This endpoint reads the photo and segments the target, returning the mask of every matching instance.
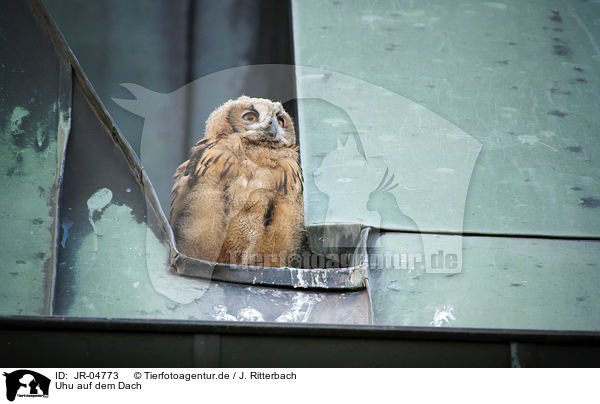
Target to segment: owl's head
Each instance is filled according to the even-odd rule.
[[[273,147],[289,147],[295,145],[295,133],[292,119],[283,108],[280,102],[276,102],[266,99],[242,96],[237,99],[228,101],[211,113],[206,123],[206,137],[226,136],[235,133],[239,134],[248,141],[254,143],[265,143]]]

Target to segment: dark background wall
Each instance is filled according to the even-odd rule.
[[[205,121],[209,112],[234,94],[245,94],[253,76],[232,74],[223,84],[204,93],[191,94],[183,104],[173,108],[177,114],[154,120],[151,124],[160,141],[142,143],[145,119],[119,106],[113,99],[136,99],[121,83],[131,83],[159,93],[171,93],[199,78],[231,68],[259,64],[293,64],[290,5],[288,1],[270,0],[251,1],[237,0],[212,1],[204,0],[127,0],[100,0],[92,2],[84,0],[44,0],[45,5],[78,59],[85,73],[119,128],[138,155],[143,150],[142,163],[146,168],[163,206],[163,210],[168,211],[172,175],[177,165],[187,158],[189,149],[203,134]],[[293,74],[285,77],[279,81],[290,87],[288,92],[296,94]],[[295,102],[285,107],[295,116]]]

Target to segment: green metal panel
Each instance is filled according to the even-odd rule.
[[[471,2],[458,4],[441,1],[308,1],[292,1],[299,107],[302,159],[306,182],[305,200],[307,223],[359,222],[381,229],[380,237],[373,231],[370,261],[375,323],[387,325],[598,330],[600,319],[595,291],[600,283],[597,261],[600,232],[600,143],[596,135],[600,126],[599,68],[600,58],[600,5],[586,2],[537,1]],[[422,265],[409,271],[411,259]],[[395,257],[396,265],[385,261]]]
[[[600,241],[590,241],[506,238],[494,237],[464,237],[463,272],[450,274],[426,273],[420,257],[415,260],[410,254],[418,254],[422,237],[435,237],[445,240],[456,236],[385,233],[370,240],[371,281],[375,324],[385,325],[494,328],[506,329],[581,330],[600,331],[600,297],[597,291],[600,284]],[[436,256],[426,258],[440,261],[449,257]]]
[[[49,38],[44,36],[33,16],[27,8],[13,2],[3,1],[0,16],[0,188],[0,204],[3,208],[0,217],[0,254],[2,258],[0,266],[0,314],[50,314],[55,271],[58,199],[63,160],[63,154],[70,123],[70,65],[61,62]],[[36,54],[39,59],[31,58],[29,54]]]
[[[410,99],[356,77],[319,68],[295,67],[300,82],[302,139],[303,163],[313,182],[306,198],[310,218],[369,222],[385,231],[372,236],[370,248],[370,291],[340,291],[324,293],[313,290],[279,289],[179,277],[168,270],[172,243],[148,179],[85,80],[71,54],[59,43],[60,56],[76,67],[72,89],[70,67],[60,64],[49,43],[40,42],[40,56],[57,62],[43,83],[7,79],[19,69],[5,69],[7,88],[2,106],[6,121],[3,150],[7,155],[6,188],[49,186],[53,190],[45,200],[45,216],[29,217],[30,202],[36,212],[43,212],[36,197],[5,217],[7,227],[16,222],[37,225],[48,223],[49,239],[33,236],[31,242],[42,242],[50,255],[45,264],[29,265],[27,259],[15,258],[15,264],[34,269],[4,272],[3,306],[9,314],[49,314],[54,290],[54,313],[66,316],[192,320],[303,322],[331,324],[366,324],[370,322],[370,297],[375,304],[375,323],[386,325],[510,328],[597,331],[600,323],[594,291],[598,283],[598,241],[512,237],[466,237],[432,232],[423,222],[448,232],[459,231],[465,199],[469,183],[451,173],[468,173],[482,163],[478,147],[485,142]],[[27,85],[50,89],[40,95],[42,113],[23,108]],[[70,129],[59,232],[57,232],[57,198],[65,144]],[[427,159],[395,160],[394,155],[412,148],[422,150],[434,144]],[[355,242],[346,245],[326,230],[323,235],[324,248],[355,248]],[[388,148],[382,140],[394,140],[392,130],[379,131],[387,113],[390,122],[404,130]],[[385,232],[393,229],[430,230],[422,234]],[[579,207],[585,212],[595,210],[593,197]],[[448,187],[460,190],[436,204]],[[417,258],[422,266],[410,270],[410,258]],[[395,264],[385,262],[385,255],[399,255]],[[420,189],[418,180],[441,188]],[[380,110],[360,108],[364,99]],[[440,246],[441,256],[422,254],[436,250]],[[459,247],[461,258],[447,255]],[[332,133],[324,130],[317,122],[333,127]],[[445,274],[431,273],[442,264]],[[24,16],[20,25],[35,24]],[[361,180],[362,187],[351,187],[354,180]],[[256,65],[257,73],[271,70]],[[17,247],[5,254],[22,253]],[[44,35],[28,29],[30,36]],[[18,29],[6,23],[2,29]],[[412,254],[403,262],[402,253]],[[320,201],[317,190],[326,196]],[[57,258],[54,247],[61,247]],[[374,165],[377,175],[369,171]]]
[[[298,74],[298,96],[319,91],[335,91],[346,105],[307,104],[299,109],[301,136],[316,134],[318,141],[303,144],[303,159],[307,182],[307,215],[309,222],[338,221],[358,221],[379,227],[379,216],[364,205],[387,167],[400,185],[392,191],[399,204],[379,213],[391,217],[398,208],[415,221],[420,230],[504,234],[535,234],[592,237],[600,236],[600,178],[598,128],[600,124],[600,46],[600,5],[593,2],[536,1],[470,2],[458,4],[444,1],[308,1],[293,1],[294,42],[297,65],[315,67],[325,72],[319,76]],[[310,179],[328,157],[336,154],[336,138],[344,145],[354,131],[365,147],[364,167],[346,166],[350,174],[342,175],[343,167],[319,184]],[[474,158],[468,147],[448,148],[438,141],[440,130],[451,125],[483,145],[471,175],[444,160],[459,166]],[[378,97],[358,89],[352,80],[329,88],[327,81],[341,74],[382,87],[392,94]],[[464,189],[443,188],[461,176],[468,177],[468,195]],[[429,145],[421,146],[405,142],[418,134],[431,137]],[[457,211],[452,197],[466,197],[465,211]],[[372,120],[352,121],[358,112],[371,113]],[[386,227],[407,230],[407,225],[391,222]],[[446,219],[464,215],[464,224]],[[435,189],[444,189],[447,198],[436,196]],[[404,96],[408,104],[393,99]],[[347,159],[354,159],[350,149]]]

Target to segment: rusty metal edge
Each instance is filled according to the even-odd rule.
[[[72,91],[72,84],[73,72],[71,62],[65,58],[65,51],[56,46],[56,40],[52,38],[47,28],[47,13],[39,3],[34,0],[27,0],[27,4],[34,18],[53,45],[58,58],[58,65],[59,73],[57,79],[58,83],[57,104],[57,122],[56,133],[57,153],[56,170],[54,182],[52,188],[51,212],[54,216],[49,229],[52,241],[51,255],[45,263],[44,298],[43,296],[44,307],[42,308],[43,314],[52,315],[54,310],[54,296],[59,254],[58,243],[60,232],[60,207],[66,151],[71,125]]]
[[[368,242],[368,238],[371,228],[367,227],[361,231],[361,239],[365,238],[364,239],[364,257],[366,257],[365,269],[364,276],[364,283],[367,295],[368,303],[368,324],[374,324],[374,317],[373,302],[371,290],[370,279],[370,266],[368,253],[367,248]]]
[[[71,129],[72,95],[72,70],[71,65],[59,60],[59,86],[57,116],[57,149],[57,171],[54,185],[56,190],[54,227],[53,242],[53,265],[48,295],[47,305],[49,314],[54,314],[54,298],[58,264],[59,254],[60,220],[61,208],[61,199],[66,158],[66,150]]]

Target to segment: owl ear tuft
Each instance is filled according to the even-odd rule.
[[[233,133],[234,130],[231,124],[229,115],[234,105],[235,100],[229,100],[211,113],[206,122],[205,137],[222,137]]]

